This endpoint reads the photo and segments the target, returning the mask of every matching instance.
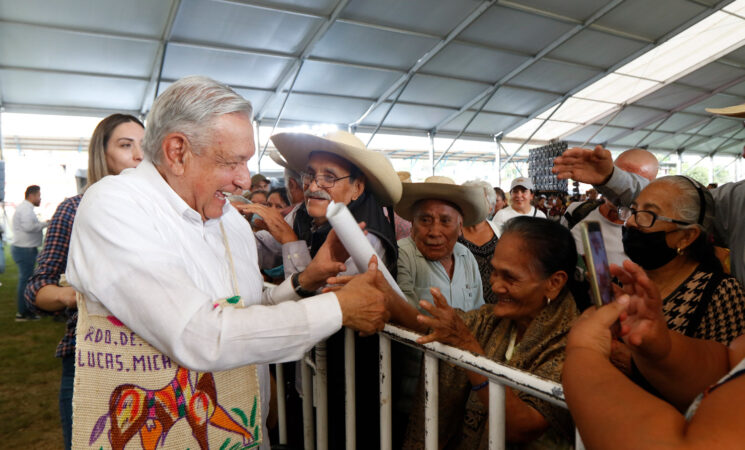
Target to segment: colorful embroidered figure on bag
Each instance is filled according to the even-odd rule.
[[[208,449],[207,429],[208,424],[241,435],[244,448],[255,443],[255,435],[235,420],[230,415],[218,402],[214,378],[212,373],[198,373],[179,367],[173,380],[160,390],[149,390],[133,384],[124,384],[115,388],[110,397],[108,412],[99,418],[91,433],[89,445],[93,444],[105,430],[109,417],[111,426],[109,437],[111,445],[114,450],[124,449],[128,442],[139,432],[142,448],[150,450],[164,445],[168,432],[178,420],[185,418],[202,450]],[[245,413],[234,409],[241,417],[245,419]]]

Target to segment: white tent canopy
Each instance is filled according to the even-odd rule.
[[[706,0],[580,0],[566,1],[544,0],[268,0],[264,1],[214,0],[0,0],[0,106],[4,112],[41,112],[100,116],[116,110],[145,115],[155,96],[177,78],[200,73],[228,83],[254,103],[257,122],[267,127],[303,124],[333,124],[362,133],[384,133],[491,141],[498,135],[503,142],[540,144],[554,138],[585,145],[603,144],[616,149],[644,146],[656,152],[738,155],[744,131],[740,120],[713,117],[703,109],[745,102],[745,39],[741,2]],[[493,160],[494,155],[453,148],[447,156],[456,160]],[[410,158],[414,154],[391,148],[391,158]],[[24,144],[12,136],[4,136],[4,148]],[[688,30],[693,40],[675,43]],[[435,150],[434,160],[438,160],[449,146]],[[503,162],[510,156],[503,148]]]

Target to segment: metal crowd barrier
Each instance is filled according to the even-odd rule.
[[[422,345],[415,342],[420,335],[389,323],[379,334],[380,346],[380,446],[383,450],[392,450],[391,348],[391,340],[395,340],[424,352],[425,382],[425,449],[432,450],[438,449],[438,360],[444,360],[487,377],[489,381],[489,417],[488,421],[489,449],[505,449],[505,385],[567,409],[561,385],[496,362],[490,359],[443,344],[433,343]],[[304,442],[305,450],[326,450],[328,446],[328,422],[326,344],[322,342],[316,346],[314,360],[307,354],[302,361],[302,393]],[[355,420],[355,380],[354,331],[345,328],[345,333],[346,449],[355,450],[356,437]],[[284,389],[284,378],[281,365],[276,365],[279,423],[279,444],[287,444],[287,428]],[[575,449],[584,449],[579,434],[575,432]],[[316,412],[314,429],[313,408],[315,404]]]

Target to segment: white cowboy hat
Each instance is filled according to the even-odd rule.
[[[442,200],[454,204],[460,211],[463,217],[463,226],[472,226],[484,220],[487,216],[489,209],[485,198],[483,188],[479,186],[465,186],[457,185],[451,178],[440,176],[431,176],[421,183],[404,183],[402,198],[395,208],[395,212],[405,220],[413,221],[413,207],[418,201],[428,199]]]
[[[280,133],[270,137],[272,142],[291,168],[302,168],[301,172],[306,167],[311,153],[315,151],[327,152],[338,156],[348,161],[357,167],[365,176],[365,182],[383,205],[394,205],[400,200],[402,191],[401,182],[389,160],[383,154],[367,149],[363,143],[353,134],[343,131],[334,131],[321,136],[302,133]]]

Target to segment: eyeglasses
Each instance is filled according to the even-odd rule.
[[[618,217],[625,222],[633,215],[637,225],[641,228],[647,228],[652,227],[657,220],[661,220],[667,222],[682,225],[691,225],[691,223],[670,218],[658,215],[655,212],[642,210],[637,210],[633,208],[625,207],[618,207]]]
[[[332,188],[337,181],[345,179],[350,177],[349,175],[342,177],[336,177],[332,175],[326,174],[316,174],[314,175],[306,173],[302,173],[301,176],[301,180],[304,186],[309,186],[313,180],[315,181],[318,187],[325,189]]]

